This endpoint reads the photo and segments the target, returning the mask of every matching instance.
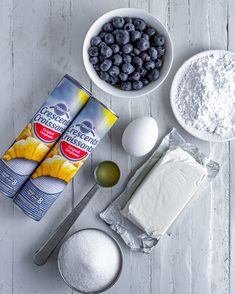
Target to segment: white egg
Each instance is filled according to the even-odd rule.
[[[158,137],[158,127],[156,121],[151,117],[140,117],[131,122],[126,128],[122,136],[122,144],[125,151],[129,154],[133,156],[139,157],[145,155],[151,151],[155,145]]]

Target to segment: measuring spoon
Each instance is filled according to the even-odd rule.
[[[116,185],[119,180],[120,176],[120,170],[116,163],[109,161],[102,161],[96,168],[94,172],[94,178],[96,183],[84,197],[76,206],[71,212],[62,222],[51,236],[41,247],[34,255],[34,263],[39,266],[44,265],[47,261],[49,257],[57,246],[60,241],[61,241],[73,224],[95,194],[100,187],[105,187],[107,188]]]

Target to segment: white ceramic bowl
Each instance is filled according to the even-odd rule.
[[[156,17],[149,13],[145,11],[140,9],[128,8],[122,8],[120,9],[113,10],[103,15],[94,22],[87,33],[84,41],[83,48],[83,58],[84,64],[88,74],[91,79],[99,88],[108,93],[115,96],[126,98],[134,98],[142,96],[147,94],[158,88],[166,78],[170,70],[172,64],[173,58],[173,47],[171,39],[169,34],[166,29],[162,24]],[[91,38],[99,34],[102,28],[103,24],[111,20],[115,16],[131,17],[144,19],[146,23],[154,28],[161,34],[165,36],[166,40],[166,53],[164,57],[164,62],[163,66],[160,71],[160,75],[159,79],[142,88],[141,90],[125,91],[115,87],[100,79],[89,60],[88,50],[90,46],[90,42]]]
[[[180,113],[176,104],[175,100],[178,94],[178,91],[179,85],[184,77],[191,63],[199,58],[200,58],[212,55],[212,54],[218,57],[221,57],[227,54],[231,56],[231,58],[235,59],[235,53],[223,50],[208,50],[199,53],[193,56],[183,63],[181,67],[178,70],[173,80],[170,93],[170,98],[172,110],[177,120],[182,127],[189,133],[193,136],[202,140],[212,142],[223,142],[235,139],[235,132],[233,131],[228,134],[224,136],[218,136],[220,135],[210,133],[206,131],[198,130],[194,127],[187,124],[186,123]]]

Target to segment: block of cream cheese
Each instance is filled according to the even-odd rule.
[[[141,229],[151,236],[156,237],[163,235],[181,212],[191,199],[200,186],[207,175],[207,171],[206,168],[199,164],[190,154],[179,147],[175,148],[175,149],[167,151],[165,155],[158,161],[132,196],[131,198],[122,211],[122,214]]]

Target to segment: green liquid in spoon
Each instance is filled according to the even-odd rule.
[[[116,163],[115,163],[111,161],[103,161],[97,166],[94,173],[96,182],[101,186],[104,187],[111,187],[117,184],[118,181],[120,177],[120,170]]]

